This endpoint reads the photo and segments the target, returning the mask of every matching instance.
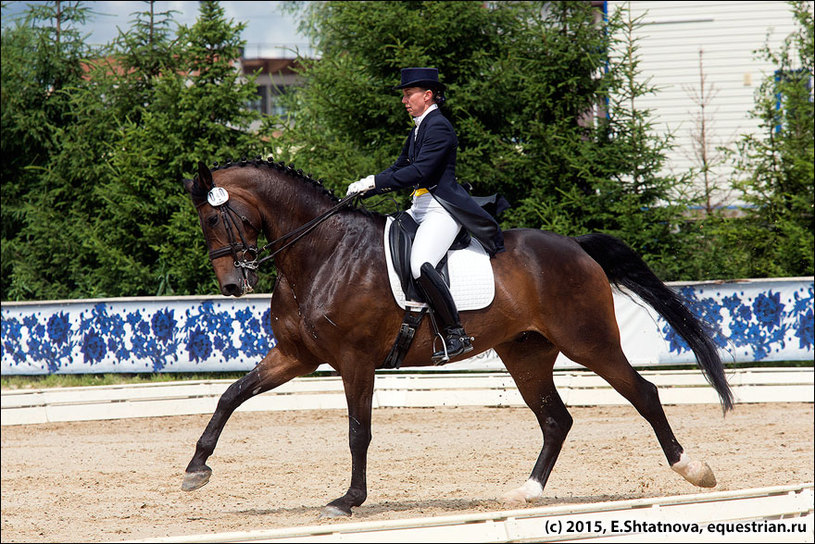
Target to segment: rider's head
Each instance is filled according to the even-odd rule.
[[[444,93],[446,86],[439,81],[437,68],[403,68],[401,72],[401,83],[393,88],[403,92],[402,101],[411,116],[417,117],[423,114],[430,105],[434,103],[440,106],[446,101]]]

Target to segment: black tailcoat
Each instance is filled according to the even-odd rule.
[[[424,188],[428,189],[435,199],[473,236],[480,242],[491,256],[505,249],[502,232],[495,218],[477,204],[465,188],[456,181],[455,173],[457,138],[454,130],[448,119],[437,109],[428,113],[421,123],[414,143],[415,126],[411,131],[396,162],[388,168],[375,176],[375,190],[368,194],[379,194],[395,190]]]

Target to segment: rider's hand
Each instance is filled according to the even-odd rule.
[[[350,184],[348,187],[346,195],[347,196],[353,193],[363,193],[375,188],[375,175],[370,175]]]

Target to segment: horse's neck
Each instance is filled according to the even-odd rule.
[[[261,203],[264,220],[267,230],[266,234],[274,239],[293,231],[329,210],[333,204],[328,198],[322,198],[308,185],[288,183],[289,184],[281,184],[277,187],[268,187],[262,193]]]
[[[287,178],[265,186],[262,192],[262,211],[264,218],[265,234],[269,242],[276,240],[293,232],[330,210],[335,204],[331,199],[321,194],[320,190],[301,180]],[[276,266],[289,277],[296,276],[300,277],[327,261],[340,241],[345,235],[345,229],[337,228],[336,215],[317,226],[313,230],[284,250],[275,259]],[[291,239],[287,238],[282,242],[274,245],[270,251],[275,251]]]

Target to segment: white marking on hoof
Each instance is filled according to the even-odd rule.
[[[543,493],[543,488],[539,482],[529,479],[520,487],[504,494],[501,500],[505,505],[523,505],[527,502],[541,497]]]
[[[683,476],[689,482],[699,487],[711,488],[716,486],[716,479],[710,467],[705,462],[692,460],[687,454],[683,452],[678,462],[671,466],[673,470]]]

